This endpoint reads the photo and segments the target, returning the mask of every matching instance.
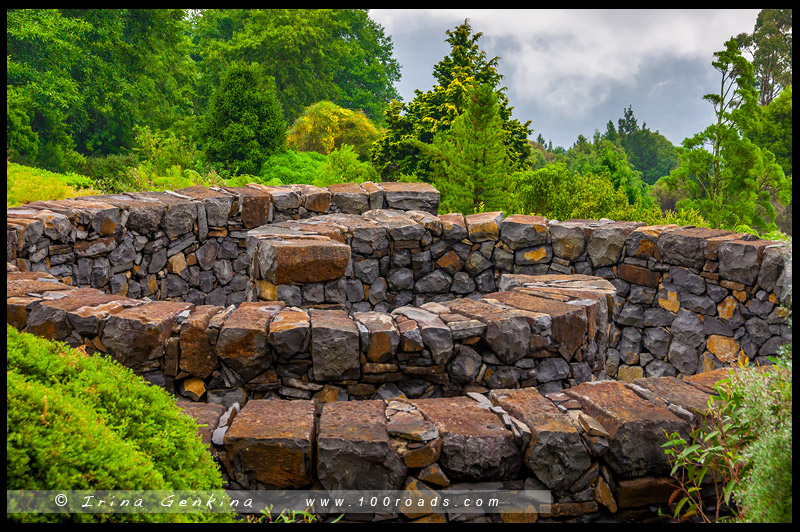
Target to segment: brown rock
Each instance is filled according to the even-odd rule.
[[[217,356],[231,368],[242,376],[244,380],[249,380],[268,368],[272,362],[272,354],[267,348],[267,338],[269,321],[284,307],[284,303],[278,302],[268,304],[259,302],[244,302],[228,317],[221,329],[216,344]]]
[[[313,363],[314,378],[318,381],[338,381],[348,379],[356,379],[360,376],[359,333],[358,328],[344,310],[311,310],[311,351]]]
[[[259,266],[260,279],[268,281],[276,285],[285,284],[319,282],[337,279],[342,277],[350,260],[350,247],[346,245],[324,237],[315,237],[306,239],[278,240],[262,240],[258,245],[255,259]]]
[[[521,457],[512,432],[505,428],[501,420],[493,413],[478,407],[478,403],[467,396],[450,398],[432,399],[422,399],[410,401],[427,419],[435,424],[442,439],[442,446],[439,463],[450,479],[470,481],[487,480],[503,480],[515,478],[521,466]]]
[[[651,505],[662,505],[667,503],[672,493],[675,491],[676,487],[672,485],[675,481],[670,478],[650,476],[626,480],[618,480],[617,500],[620,508],[633,508]]]
[[[310,317],[305,311],[295,308],[284,308],[274,317],[270,323],[268,341],[270,346],[281,356],[290,357],[299,353],[308,351],[310,343]]]
[[[172,326],[179,313],[195,308],[193,304],[179,302],[157,301],[125,309],[109,316],[101,336],[102,345],[122,364],[133,369],[138,369],[151,366],[154,360],[163,355],[164,343],[171,333]]]
[[[390,315],[378,312],[357,312],[352,316],[367,329],[366,342],[362,341],[361,348],[365,355],[368,361],[378,363],[388,362],[395,354],[400,341],[400,336]]]
[[[392,445],[386,427],[385,402],[377,400],[334,402],[325,405],[321,415],[317,443],[317,474],[322,485],[327,489],[371,489],[376,490],[399,489],[406,475],[406,467]]]
[[[500,229],[503,219],[503,212],[487,212],[485,213],[479,213],[465,216],[465,220],[467,228],[469,240],[475,243],[485,241],[499,241]]]
[[[204,305],[196,308],[181,325],[180,338],[181,355],[180,360],[180,369],[200,378],[207,378],[218,365],[218,358],[206,332],[210,321],[213,316],[224,310],[223,307]]]
[[[224,436],[224,445],[232,463],[239,465],[234,471],[241,471],[244,478],[237,478],[238,483],[248,487],[248,473],[253,474],[255,479],[269,489],[296,489],[310,485],[313,480],[312,471],[312,449],[315,427],[314,403],[306,400],[283,401],[279,400],[250,400],[241,410]]]
[[[560,411],[550,400],[545,398],[534,388],[492,390],[490,394],[491,400],[530,429],[531,437],[524,456],[525,463],[548,488],[556,490],[566,490],[591,467],[591,458],[581,442],[579,433],[566,414]]]
[[[203,442],[210,450],[212,447],[212,433],[217,428],[220,418],[226,411],[225,407],[219,404],[211,403],[200,403],[194,402],[180,401],[175,404],[197,422],[198,426],[197,430]]]
[[[661,445],[666,441],[665,433],[678,432],[688,438],[689,425],[664,408],[655,405],[640,397],[620,382],[610,381],[600,381],[592,383],[585,383],[563,392],[578,400],[584,412],[597,419],[610,435],[607,462],[618,475],[625,477],[641,476],[647,474],[669,472],[669,463]]]
[[[659,283],[661,276],[660,272],[651,271],[645,268],[625,263],[618,265],[618,277],[630,283],[651,287],[657,287]]]

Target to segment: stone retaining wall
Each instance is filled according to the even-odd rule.
[[[11,266],[23,271],[49,273],[64,284],[98,289],[74,293],[58,304],[75,306],[53,317],[55,301],[35,309],[38,299],[26,300],[27,313],[22,319],[17,302],[8,304],[27,331],[54,331],[56,338],[109,353],[164,386],[193,399],[230,402],[269,395],[306,399],[330,385],[348,397],[375,398],[380,394],[432,397],[501,387],[534,386],[548,393],[593,379],[691,375],[738,361],[764,364],[792,334],[779,304],[789,299],[792,269],[779,244],[728,231],[601,220],[551,221],[541,217],[495,213],[435,215],[439,193],[427,184],[336,184],[324,189],[309,186],[217,188],[192,187],[174,192],[130,194],[34,203],[7,211],[7,256]],[[160,330],[161,351],[126,338],[152,314],[190,332]],[[93,330],[83,330],[64,317],[73,311],[100,315]],[[183,337],[200,337],[204,328],[207,340],[202,349]],[[574,275],[570,290],[558,275]],[[249,333],[247,351],[236,343]],[[598,304],[598,288],[608,304]]]
[[[669,478],[670,467],[662,447],[665,432],[685,435],[702,423],[713,384],[729,374],[722,368],[680,380],[672,377],[642,378],[630,383],[607,381],[585,383],[565,391],[543,395],[533,388],[500,389],[451,398],[374,400],[325,403],[322,409],[316,401],[253,400],[241,408],[205,403],[179,403],[205,427],[199,429],[206,444],[219,461],[231,489],[401,490],[410,500],[425,496],[444,498],[456,492],[475,490],[497,494],[500,490],[549,490],[553,503],[541,513],[460,513],[456,511],[420,511],[415,505],[395,513],[347,514],[345,520],[445,522],[550,522],[635,521],[655,518],[657,505],[667,511],[667,502],[674,489]]]
[[[665,429],[685,434],[702,419],[713,383],[727,374],[719,367],[737,362],[763,365],[792,336],[782,304],[791,298],[791,261],[779,244],[728,231],[601,220],[551,221],[541,217],[494,213],[437,215],[438,192],[423,184],[367,183],[356,185],[218,188],[193,187],[173,192],[130,194],[34,203],[7,211],[7,322],[18,329],[110,356],[178,396],[181,406],[206,427],[199,429],[233,488],[402,489],[413,493],[462,489],[549,489],[555,502],[543,520],[635,519],[669,498],[668,467],[661,445]],[[370,519],[473,521],[476,516],[456,513],[421,515],[412,512]],[[499,514],[477,520],[507,521],[537,516]]]

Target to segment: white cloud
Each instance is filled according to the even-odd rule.
[[[738,32],[751,31],[759,10],[477,10],[372,10],[371,17],[385,27],[387,34],[401,38],[403,31],[427,28],[445,38],[444,30],[453,28],[468,17],[473,30],[485,34],[479,43],[490,57],[497,55],[501,57],[500,70],[513,101],[520,105],[527,101],[540,103],[553,113],[564,116],[580,116],[606,102],[615,86],[634,86],[641,83],[637,76],[651,61],[677,58],[702,61],[710,65],[713,52],[722,48],[725,41]]]

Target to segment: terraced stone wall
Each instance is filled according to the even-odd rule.
[[[582,384],[560,393],[540,394],[535,388],[501,389],[449,398],[337,401],[320,406],[313,401],[253,400],[240,409],[208,403],[181,403],[188,413],[207,426],[201,429],[202,437],[219,461],[232,489],[398,490],[414,504],[386,512],[365,513],[365,507],[345,515],[344,520],[444,522],[616,522],[656,520],[659,505],[668,515],[668,500],[675,489],[669,476],[670,466],[661,446],[665,432],[685,435],[704,422],[708,400],[715,383],[729,374],[722,368],[679,380],[673,377],[641,378],[631,383],[603,381]],[[516,511],[473,513],[445,509],[419,509],[416,503],[422,497],[445,499],[470,491],[497,496],[506,491],[547,490],[552,503],[536,512],[529,507]]]
[[[727,373],[717,367],[739,361],[762,363],[792,336],[781,304],[791,297],[791,263],[781,245],[726,231],[601,220],[552,221],[539,217],[494,213],[437,215],[438,192],[423,185],[366,183],[317,188],[304,186],[185,190],[34,203],[7,212],[7,322],[22,330],[108,355],[177,395],[186,411],[207,427],[199,429],[233,488],[401,489],[413,494],[469,489],[547,489],[555,502],[546,514],[482,515],[452,513],[369,515],[372,520],[468,521],[640,519],[672,493],[662,444],[664,430],[685,433],[702,420],[712,385]]]
[[[372,398],[380,394],[429,397],[502,387],[533,386],[550,393],[594,379],[692,375],[738,361],[762,363],[792,336],[779,304],[790,296],[791,268],[779,244],[728,231],[601,220],[552,221],[541,217],[495,213],[435,215],[439,193],[429,185],[399,183],[334,185],[325,189],[303,186],[206,189],[194,187],[173,192],[132,194],[34,203],[8,211],[7,256],[12,266],[24,271],[49,273],[64,284],[95,288],[105,294],[82,292],[58,303],[84,313],[105,313],[95,329],[84,331],[62,316],[56,338],[113,354],[153,380],[194,399],[220,400],[219,394],[243,400],[267,393],[306,399],[330,385],[347,397]],[[163,332],[164,350],[142,353],[120,337],[128,327],[104,327],[123,318],[142,319],[133,308],[120,314],[108,293],[128,307],[140,306],[177,326],[185,317],[205,330],[209,345],[199,352]],[[54,327],[50,301],[19,323],[31,331]],[[249,331],[257,337],[242,355],[235,331]],[[272,301],[271,305],[241,306],[241,302]],[[36,298],[24,304],[32,312]],[[88,302],[103,300],[95,309]]]

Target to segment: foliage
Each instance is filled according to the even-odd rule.
[[[396,174],[416,174],[424,180],[428,180],[431,168],[420,156],[419,143],[432,144],[435,135],[448,130],[458,116],[464,112],[469,101],[469,95],[476,85],[486,85],[491,87],[497,95],[500,118],[505,135],[504,141],[508,155],[515,170],[526,168],[532,151],[527,137],[531,133],[530,122],[522,123],[510,117],[513,107],[509,107],[504,87],[498,87],[502,77],[497,71],[498,57],[488,59],[477,43],[483,33],[473,33],[469,21],[465,20],[464,24],[446,32],[451,53],[434,66],[433,74],[437,84],[427,92],[415,91],[415,99],[407,105],[394,101],[387,108],[384,114],[386,131],[373,146],[372,159],[379,174],[386,180],[393,180]]]
[[[618,142],[627,155],[633,169],[641,172],[643,181],[651,185],[674,169],[677,164],[677,157],[675,153],[675,147],[662,135],[657,131],[650,131],[644,122],[640,128],[630,105],[624,112],[624,117],[618,120],[619,130],[614,128],[613,122],[609,121],[604,138],[615,144]]]
[[[710,489],[703,488],[710,481],[713,487],[714,522],[720,520],[723,505],[732,508],[736,520],[747,522],[792,522],[792,461],[791,450],[792,426],[791,345],[784,347],[776,365],[766,370],[757,368],[732,370],[729,378],[719,382],[715,387],[716,395],[709,398],[709,412],[705,418],[705,424],[692,432],[691,443],[674,432],[663,446],[673,466],[672,473],[678,487],[671,498],[678,501],[673,514],[682,520],[695,516],[705,522],[712,522],[704,497]]]
[[[133,176],[139,184],[139,190],[173,190],[198,185],[206,187],[215,186],[224,186],[225,182],[216,172],[212,171],[205,175],[190,169],[184,169],[179,165],[175,165],[162,172],[157,173],[150,171],[149,167],[145,165],[140,165],[133,172]]]
[[[85,162],[80,167],[80,171],[94,180],[96,188],[106,193],[119,193],[127,191],[137,191],[142,190],[142,184],[138,182],[134,171],[140,162],[136,154],[115,155],[91,156],[86,158]]]
[[[490,85],[477,85],[470,93],[463,113],[454,120],[448,130],[437,133],[430,145],[414,140],[413,144],[420,149],[422,155],[430,159],[431,180],[441,194],[440,209],[444,212],[473,213],[482,202],[489,211],[500,209],[507,201],[506,187],[514,166],[508,155],[504,142],[505,136],[499,112],[498,96]]]
[[[742,33],[735,38],[740,48],[751,55],[759,97],[759,105],[767,105],[787,87],[791,85],[792,75],[792,9],[765,9],[760,11],[752,34]]]
[[[173,131],[153,130],[147,126],[136,126],[134,130],[136,134],[133,149],[139,160],[152,171],[158,173],[166,173],[171,167],[178,166],[199,172],[204,169],[203,162],[203,155],[185,135],[176,135]]]
[[[289,149],[283,152],[274,154],[268,158],[262,166],[262,170],[255,182],[263,184],[312,184],[316,178],[319,169],[326,161],[326,156],[316,152],[300,152]],[[233,182],[229,179],[228,184]]]
[[[294,123],[288,132],[286,145],[299,151],[315,151],[326,155],[346,144],[352,145],[361,159],[367,159],[372,142],[378,137],[379,133],[376,127],[363,112],[356,112],[341,107],[329,101],[320,101],[306,108],[303,113]]]
[[[267,157],[284,149],[286,137],[286,126],[280,105],[275,96],[275,87],[264,81],[264,73],[257,64],[235,63],[227,70],[217,90],[212,96],[202,130],[204,138],[206,156],[212,164],[233,174],[257,174]]]
[[[716,228],[732,228],[744,224],[761,232],[774,230],[775,210],[771,200],[773,195],[786,205],[791,197],[791,180],[787,179],[771,152],[760,148],[743,134],[756,124],[759,112],[751,65],[741,55],[734,39],[726,42],[726,49],[715,53],[716,60],[712,64],[722,75],[720,94],[708,94],[703,97],[714,106],[716,121],[702,132],[684,140],[681,147],[677,148],[680,165],[663,180],[670,190],[679,189],[688,197],[679,201],[677,206],[696,209]]]
[[[195,422],[179,410],[167,392],[151,385],[114,361],[73,349],[62,343],[45,340],[20,332],[7,325],[7,489],[25,489],[104,490],[109,489],[222,490],[222,481],[218,467],[197,434]],[[222,514],[158,514],[149,516],[133,514],[22,514],[20,519],[149,520],[230,520],[231,516]]]
[[[147,125],[163,129],[177,122],[191,111],[191,95],[195,66],[189,55],[188,27],[183,10],[148,9],[91,9],[69,10],[22,9],[7,11],[7,93],[10,118],[7,122],[8,152],[13,161],[28,162],[55,171],[74,170],[80,162],[80,154],[117,154],[132,147],[134,124]]]
[[[353,9],[237,9],[233,10],[204,10],[198,19],[194,34],[196,56],[202,74],[197,104],[199,109],[204,109],[214,88],[218,86],[227,65],[235,61],[258,62],[266,75],[274,78],[279,100],[291,124],[305,108],[320,100],[328,100],[348,109],[361,109],[373,120],[379,120],[384,107],[392,98],[400,98],[393,85],[400,77],[400,66],[392,56],[393,45],[381,26],[370,19],[367,10]]]
[[[537,214],[552,219],[564,220],[577,218],[592,219],[608,218],[615,220],[641,221],[650,225],[669,224],[704,226],[708,225],[696,210],[684,209],[677,211],[667,210],[663,211],[658,205],[637,200],[631,205],[623,190],[616,188],[608,173],[593,173],[582,174],[570,171],[564,162],[551,164],[539,169],[516,173],[512,177],[514,196],[512,211],[527,214]]]
[[[380,181],[374,168],[369,162],[361,161],[351,145],[345,144],[339,148],[330,153],[326,158],[325,162],[318,169],[312,184],[319,187],[324,187],[331,184],[337,183],[352,182],[361,183],[365,181]]]
[[[92,179],[75,173],[60,174],[37,168],[30,167],[14,163],[7,163],[7,208],[41,200],[54,200],[72,198],[77,196],[97,194],[101,192],[94,189]]]
[[[596,134],[593,144],[589,142],[583,135],[579,135],[575,145],[561,158],[567,165],[571,171],[583,174],[595,173],[607,175],[616,189],[622,191],[631,205],[639,201],[648,207],[652,202],[649,195],[645,194],[645,185],[641,178],[641,173],[632,168],[625,151],[621,146]]]

